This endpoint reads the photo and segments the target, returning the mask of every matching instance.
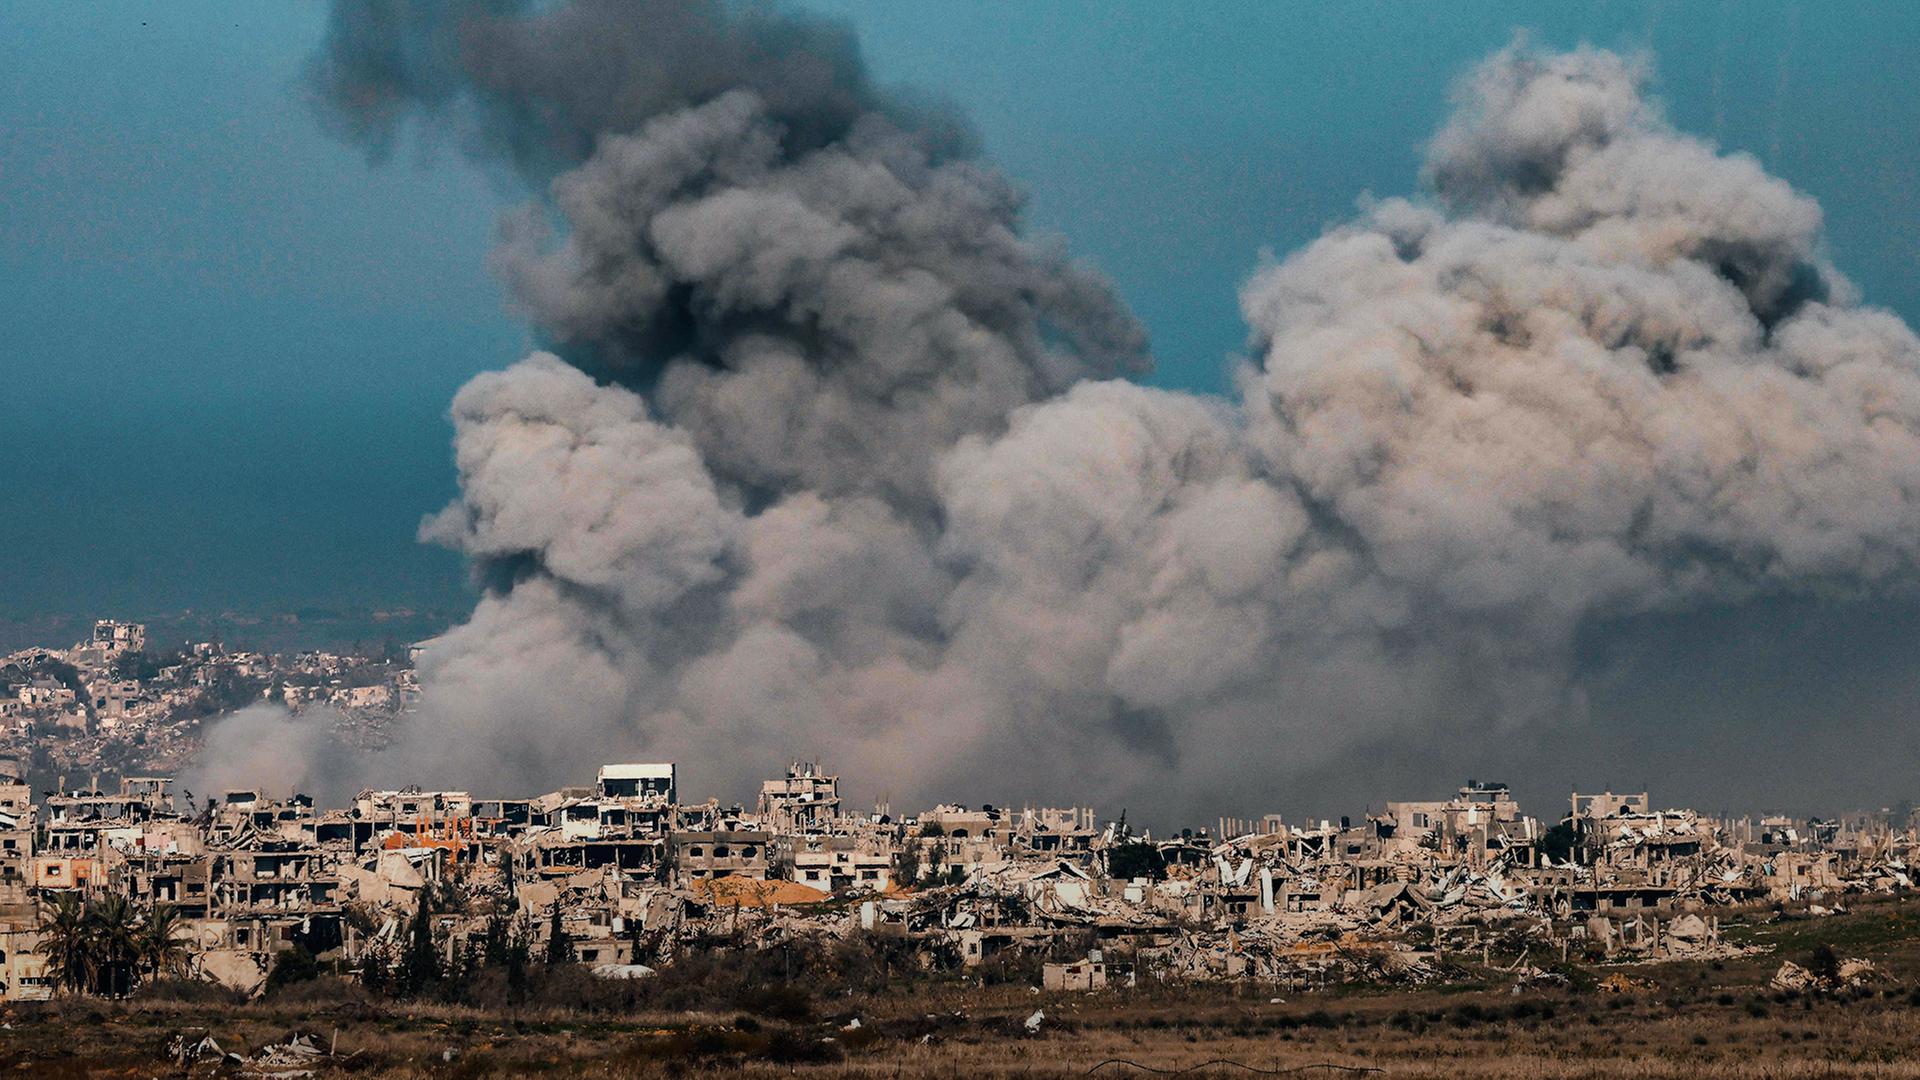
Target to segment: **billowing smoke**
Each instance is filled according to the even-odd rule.
[[[263,703],[248,706],[213,722],[206,736],[211,751],[180,778],[180,792],[192,794],[195,804],[222,797],[228,790],[249,790],[270,798],[284,798],[298,791],[339,806],[359,790],[353,774],[359,762],[350,749],[338,741],[337,728],[344,718],[336,711],[323,705],[295,713],[276,705]]]
[[[1381,202],[1250,280],[1242,296],[1253,352],[1233,401],[1150,390],[1116,378],[1145,370],[1142,334],[1101,278],[1021,231],[1018,193],[976,159],[952,115],[875,89],[844,29],[804,18],[714,5],[575,2],[556,6],[341,4],[316,77],[335,122],[379,152],[415,121],[535,184],[540,199],[507,219],[495,266],[551,350],[472,381],[453,403],[462,496],[422,531],[470,555],[487,595],[422,657],[425,708],[385,767],[396,775],[503,791],[581,779],[598,760],[676,758],[699,788],[734,793],[791,755],[820,755],[876,794],[1098,798],[1171,813],[1242,805],[1355,747],[1391,734],[1476,739],[1582,713],[1575,637],[1610,620],[1758,598],[1909,584],[1920,535],[1920,341],[1893,315],[1860,306],[1821,255],[1819,207],[1757,166],[1669,128],[1634,63],[1605,52],[1502,51],[1473,72],[1428,155],[1425,197]]]

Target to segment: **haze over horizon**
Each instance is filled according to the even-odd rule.
[[[737,72],[686,70],[684,97],[611,117],[584,92],[536,130],[464,115],[419,141],[395,119],[459,95],[553,95],[537,53],[508,34],[485,77],[411,78],[346,95],[348,146],[321,130],[301,72],[327,54],[351,87],[355,44],[314,8],[36,16],[4,45],[17,123],[0,140],[0,255],[23,420],[2,436],[0,614],[166,607],[471,604],[455,555],[413,541],[420,518],[455,500],[428,532],[472,558],[495,591],[452,643],[423,740],[459,731],[467,758],[433,763],[454,778],[490,758],[544,777],[604,747],[751,744],[729,767],[744,774],[823,748],[862,793],[922,754],[940,758],[912,791],[986,774],[1028,790],[1071,749],[1079,792],[1173,813],[1313,808],[1497,775],[1534,801],[1598,781],[1706,804],[1890,802],[1913,788],[1915,631],[1905,434],[1910,347],[1872,308],[1920,316],[1915,103],[1872,92],[1872,74],[1920,53],[1920,18],[1901,12],[1716,7],[1700,19],[1649,4],[1541,13],[1483,4],[1483,27],[1372,5],[1301,17],[1251,5],[1156,21],[1149,6],[939,8],[837,2],[805,6],[846,20],[873,80],[746,82],[761,104],[724,96]],[[907,331],[844,297],[752,300],[765,283],[727,264],[731,210],[792,198],[828,218],[753,218],[766,246],[818,244],[759,272],[806,296],[810,263],[867,229],[862,257],[975,288],[952,303],[1003,340]],[[1018,220],[923,104],[928,94],[966,113],[988,162],[1030,193],[1027,234],[1062,233],[1077,263],[1011,240],[970,251],[821,194],[838,155],[906,177],[907,198],[986,237]],[[1532,362],[1570,363],[1591,341],[1654,369],[1714,372],[1704,391],[1580,369],[1626,415],[1593,427],[1576,466],[1552,466],[1551,424],[1577,424],[1588,391],[1514,376]],[[795,391],[815,348],[869,358],[877,345],[980,373],[964,392],[908,406],[860,381]],[[1431,349],[1405,415],[1380,413],[1361,331],[1387,321]],[[711,140],[691,194],[631,207],[671,139]],[[1532,63],[1591,89],[1580,126],[1540,135]],[[524,224],[495,247],[494,216],[553,180],[564,254]],[[1585,153],[1634,144],[1544,197],[1513,178],[1566,169],[1560,141]],[[823,437],[803,409],[766,445],[743,424],[824,400],[855,421]],[[123,57],[165,66],[171,94],[77,74]],[[837,329],[794,333],[797,367],[775,358],[785,330],[727,309],[756,303]],[[1460,303],[1489,306],[1502,367],[1444,315]],[[608,453],[571,462],[513,425],[560,427]],[[1387,286],[1364,262],[1384,244],[1436,275]],[[1471,400],[1481,382],[1530,406],[1480,432]],[[660,249],[607,289],[576,271],[622,261],[636,234]],[[1123,522],[1061,510],[1059,494],[1091,483]],[[533,496],[562,474],[596,495],[589,512]],[[650,291],[653,272],[722,298],[705,307]],[[1561,52],[1584,42],[1645,53],[1652,88],[1612,53]],[[689,342],[745,381],[663,359]],[[1692,151],[1691,135],[1757,158],[1760,169]],[[1827,367],[1884,348],[1868,383]],[[446,402],[455,403],[464,481],[453,484]],[[836,30],[780,56],[838,57]],[[1371,475],[1356,429],[1403,472]],[[1722,473],[1721,433],[1759,464]],[[1528,25],[1528,45],[1459,82]],[[505,312],[490,264],[539,329]],[[1046,531],[1092,540],[1084,557],[1054,549]],[[1494,266],[1533,265],[1534,282],[1498,280]],[[861,565],[870,596],[832,585]],[[842,559],[774,567],[793,549]],[[563,355],[502,370],[539,345]],[[923,722],[874,712],[910,700]],[[622,158],[593,148],[639,132]],[[1230,386],[1233,357],[1263,366]],[[1082,602],[1108,592],[1144,609]],[[1792,379],[1748,385],[1773,364]]]

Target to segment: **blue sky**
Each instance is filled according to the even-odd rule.
[[[378,168],[319,129],[303,99],[298,74],[326,19],[320,4],[160,4],[13,3],[0,10],[0,388],[0,614],[323,605],[461,605],[457,560],[413,542],[415,523],[453,494],[446,402],[467,376],[514,360],[528,341],[483,265],[496,211],[520,196],[451,155],[409,152]],[[1153,332],[1163,385],[1216,390],[1242,335],[1234,291],[1265,250],[1283,254],[1349,213],[1357,195],[1413,191],[1421,144],[1445,114],[1450,81],[1523,27],[1548,44],[1649,49],[1675,122],[1759,158],[1824,204],[1835,258],[1872,301],[1920,319],[1920,98],[1905,81],[1920,61],[1920,6],[1721,2],[1209,4],[815,0],[805,6],[853,21],[878,76],[953,99],[973,116],[990,154],[1032,193],[1031,220],[1107,270]]]

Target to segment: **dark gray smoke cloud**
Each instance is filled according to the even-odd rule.
[[[839,141],[873,113],[937,138],[945,149],[963,149],[971,138],[956,116],[881,93],[871,85],[850,29],[835,22],[753,6],[729,7],[710,0],[580,0],[560,5],[527,0],[361,0],[334,5],[327,39],[310,72],[329,124],[381,155],[389,153],[408,125],[417,122],[453,135],[472,156],[502,161],[536,184],[591,157],[604,135],[637,132],[647,121],[742,90],[752,93],[781,131],[781,143],[795,156]]]
[[[1093,797],[1171,813],[1260,803],[1285,784],[1395,740],[1476,746],[1584,715],[1590,691],[1575,654],[1596,627],[1758,598],[1877,591],[1911,584],[1920,527],[1920,341],[1893,315],[1860,306],[1821,254],[1819,207],[1754,163],[1673,131],[1644,93],[1640,67],[1608,52],[1502,51],[1462,82],[1457,112],[1429,147],[1426,197],[1382,202],[1250,280],[1242,295],[1253,351],[1232,402],[1157,391],[1117,379],[1144,369],[1141,332],[1099,277],[1020,229],[1018,192],[968,155],[954,123],[872,87],[843,28],[755,8],[577,2],[549,7],[341,4],[316,77],[338,124],[379,151],[414,117],[535,183],[540,198],[508,220],[495,265],[552,350],[474,380],[453,403],[462,497],[422,530],[472,556],[489,593],[422,661],[425,711],[384,767],[415,778],[506,790],[579,779],[598,761],[640,755],[680,759],[700,786],[733,791],[794,753],[822,755],[876,793]]]
[[[509,162],[544,198],[508,218],[493,263],[514,297],[557,352],[596,377],[649,392],[664,418],[691,434],[715,471],[764,498],[795,489],[869,492],[924,501],[933,452],[965,434],[996,429],[1014,406],[1055,394],[1077,380],[1145,371],[1144,334],[1101,278],[1019,234],[1020,195],[1001,176],[968,160],[965,130],[943,110],[917,106],[872,86],[845,27],[800,16],[708,2],[577,2],[557,5],[340,3],[313,78],[338,126],[380,150],[413,118],[445,130],[482,159]]]

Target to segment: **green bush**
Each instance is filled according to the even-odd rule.
[[[312,953],[302,946],[297,945],[277,953],[265,983],[265,992],[269,997],[295,984],[314,980],[322,974],[322,967]]]

